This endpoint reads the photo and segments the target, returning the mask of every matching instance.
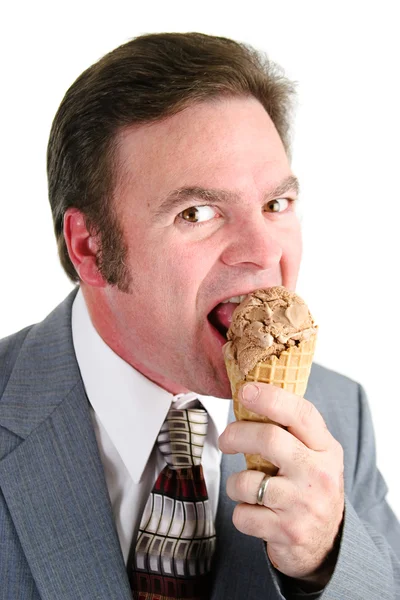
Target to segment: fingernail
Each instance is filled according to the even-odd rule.
[[[256,400],[258,396],[260,391],[259,387],[252,383],[250,383],[245,385],[242,389],[242,399],[247,403],[252,403]]]

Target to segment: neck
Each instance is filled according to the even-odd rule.
[[[92,324],[103,341],[121,358],[148,379],[171,394],[175,395],[191,391],[181,385],[171,381],[163,375],[155,371],[149,366],[137,359],[124,342],[116,324],[116,321],[111,309],[101,294],[93,294],[92,288],[82,285],[82,291]]]

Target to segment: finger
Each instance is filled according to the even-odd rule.
[[[312,403],[302,397],[270,384],[252,382],[244,384],[240,391],[240,399],[244,406],[257,414],[267,417],[285,427],[309,448],[315,450],[326,450],[331,445],[333,438],[329,432],[322,416]]]
[[[271,510],[261,506],[243,503],[237,505],[233,511],[232,520],[235,527],[242,533],[262,539],[267,542],[276,543],[288,543],[285,535],[281,528],[279,516]]]
[[[231,474],[227,481],[226,487],[227,495],[234,501],[255,505],[257,504],[257,497],[260,486],[264,478],[265,474],[257,471],[249,470]],[[263,498],[263,505],[275,512],[283,510],[287,510],[298,503],[299,489],[288,478],[280,476],[274,476],[269,479]]]
[[[219,446],[222,452],[229,454],[239,453],[252,454],[257,454],[279,468],[280,472],[297,478],[303,474],[304,466],[311,465],[310,449],[308,448],[292,434],[277,425],[266,423],[261,423],[242,421],[237,421],[229,424],[219,439]]]

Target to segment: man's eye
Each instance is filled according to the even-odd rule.
[[[266,204],[266,212],[284,212],[288,207],[290,203],[290,200],[285,198],[280,198],[272,200]]]
[[[196,206],[188,208],[181,212],[178,216],[184,220],[193,223],[197,223],[209,220],[215,217],[216,212],[212,206],[205,205],[203,206]]]

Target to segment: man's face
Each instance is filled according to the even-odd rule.
[[[214,309],[227,298],[248,294],[252,290],[281,284],[290,289],[295,288],[301,255],[301,239],[298,219],[295,213],[296,188],[290,181],[292,174],[283,145],[270,118],[259,102],[252,98],[232,98],[199,104],[161,122],[128,129],[120,137],[120,162],[123,181],[117,194],[116,205],[128,249],[127,265],[132,281],[131,293],[126,294],[111,286],[99,290],[112,316],[112,324],[103,336],[122,357],[148,377],[174,393],[188,390],[226,398],[231,395],[223,359],[222,347],[226,340],[224,333],[236,304],[229,303]]]

